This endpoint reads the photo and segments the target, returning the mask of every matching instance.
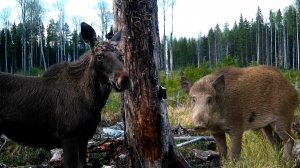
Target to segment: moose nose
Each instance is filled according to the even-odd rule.
[[[128,73],[125,71],[121,71],[116,73],[116,78],[115,82],[117,90],[117,91],[121,91],[125,90],[129,88],[131,84],[130,83],[130,79]]]
[[[121,88],[119,89],[123,89],[124,90],[129,88],[130,86],[130,80],[128,74],[126,75],[124,75],[118,78],[117,85]]]

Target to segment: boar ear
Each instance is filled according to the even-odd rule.
[[[218,93],[223,93],[225,89],[225,83],[224,76],[223,74],[219,76],[214,80],[216,81],[213,81],[212,85],[215,89],[217,92]]]
[[[181,87],[186,94],[189,94],[189,91],[192,85],[192,81],[184,76],[181,76]]]

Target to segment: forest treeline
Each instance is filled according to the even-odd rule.
[[[170,54],[173,58],[168,59],[169,68],[176,69],[187,66],[193,65],[198,66],[203,63],[207,63],[211,67],[215,67],[217,63],[227,57],[233,58],[242,66],[246,66],[252,64],[266,64],[288,69],[300,69],[300,43],[299,39],[300,7],[300,0],[295,0],[295,3],[285,8],[285,10],[270,11],[268,18],[264,17],[260,8],[257,9],[256,17],[251,20],[244,19],[241,13],[240,20],[235,22],[232,28],[227,24],[221,26],[217,24],[213,27],[204,35],[199,34],[198,38],[188,38],[184,37],[169,39],[167,41],[169,56]],[[37,67],[46,68],[55,63],[66,61],[75,61],[88,47],[81,38],[80,32],[76,29],[80,24],[77,20],[77,25],[73,30],[62,16],[57,20],[52,19],[47,22],[41,22],[42,7],[36,0],[30,0],[34,4],[31,10],[30,6],[25,6],[29,10],[19,23],[14,23],[8,24],[8,20],[3,19],[3,25],[0,30],[0,70],[14,73],[18,71],[26,72],[30,72],[33,67]],[[161,44],[162,49],[160,61],[160,68],[166,67],[165,59],[164,44]],[[98,37],[103,39],[103,33],[107,32],[108,26],[107,27],[108,20],[105,20],[106,24],[105,31],[102,31],[102,37]],[[4,11],[0,11],[3,15]],[[23,4],[20,4],[21,9]]]
[[[34,67],[46,68],[53,64],[65,61],[73,61],[77,60],[80,55],[85,51],[87,47],[81,37],[80,32],[78,35],[77,31],[70,32],[69,26],[66,23],[64,26],[64,34],[62,37],[57,31],[58,23],[51,19],[46,31],[47,36],[45,36],[45,33],[39,34],[36,29],[31,30],[30,28],[26,28],[27,32],[30,32],[34,34],[27,33],[26,36],[27,41],[26,42],[26,57],[22,53],[22,34],[22,28],[23,26],[21,22],[17,25],[14,23],[10,29],[7,29],[5,34],[5,29],[2,29],[0,33],[0,63],[1,71],[9,72],[24,71],[29,72],[33,66]],[[45,26],[41,25],[40,29],[44,32],[44,27]]]
[[[0,10],[0,20],[1,24],[0,35],[0,70],[6,72],[14,73],[18,72],[27,74],[31,74],[32,68],[36,67],[44,69],[55,63],[76,61],[89,47],[87,46],[81,37],[79,27],[84,18],[77,16],[72,16],[71,23],[67,22],[65,11],[65,1],[57,1],[54,3],[55,9],[58,13],[58,17],[56,20],[52,19],[48,21],[42,21],[46,14],[46,9],[41,0],[16,0],[17,6],[14,11],[18,11],[20,23],[11,23],[9,19],[12,12],[11,8],[7,7]],[[99,18],[98,28],[100,27],[101,31],[98,36],[99,39],[103,39],[110,27],[113,17],[112,12],[108,7],[106,0],[98,0],[96,8],[97,18]],[[71,30],[69,25],[73,25]]]
[[[172,39],[172,43],[168,38],[168,48],[172,48],[174,57],[168,60],[173,60],[173,63],[169,61],[169,67],[173,66],[174,69],[190,65],[199,65],[206,62],[211,67],[216,67],[217,63],[227,57],[233,58],[238,62],[240,66],[247,66],[251,64],[266,64],[288,69],[292,68],[299,70],[300,68],[300,46],[299,41],[300,5],[300,1],[296,0],[295,3],[285,8],[285,10],[269,11],[269,17],[267,18],[263,16],[260,8],[257,9],[256,17],[251,20],[244,19],[242,14],[240,15],[240,19],[234,23],[233,27],[231,29],[227,23],[221,28],[218,24],[214,27],[213,27],[204,35],[199,34],[198,38],[186,38],[184,37]],[[165,68],[165,62],[161,65]],[[163,44],[161,48],[165,48]],[[170,52],[168,55],[172,55]]]

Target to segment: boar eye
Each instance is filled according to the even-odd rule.
[[[192,103],[195,104],[197,100],[197,98],[196,97],[192,97]]]
[[[212,96],[208,96],[207,99],[207,104],[211,104],[212,100],[213,100]]]

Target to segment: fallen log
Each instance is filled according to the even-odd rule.
[[[198,138],[202,138],[202,141],[214,141],[214,138],[211,136],[177,136],[179,137],[174,137],[175,140],[192,140]]]
[[[180,147],[185,146],[196,142],[199,141],[214,141],[214,138],[210,136],[197,136],[195,137],[176,137],[173,139],[178,140],[188,140],[188,141],[175,145],[178,147]]]

